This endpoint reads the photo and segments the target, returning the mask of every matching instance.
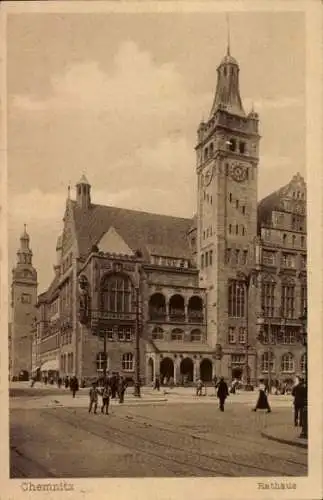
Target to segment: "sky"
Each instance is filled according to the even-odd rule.
[[[8,17],[7,31],[8,181],[9,211],[9,267],[14,267],[20,235],[26,222],[34,255],[33,262],[38,272],[39,293],[46,289],[53,277],[56,241],[61,231],[68,183],[73,187],[84,173],[92,185],[92,201],[97,203],[186,217],[192,217],[196,207],[195,143],[197,127],[202,119],[207,119],[215,91],[218,65],[226,51],[227,39],[226,13],[172,13],[20,14]],[[260,199],[289,181],[297,171],[305,177],[305,30],[304,15],[300,12],[262,13],[230,13],[230,37],[231,53],[238,61],[240,68],[240,89],[245,111],[250,110],[252,103],[259,114],[261,136],[258,195]]]

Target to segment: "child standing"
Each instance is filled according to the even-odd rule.
[[[110,386],[107,384],[105,384],[102,391],[102,403],[101,412],[104,413],[104,408],[106,411],[106,415],[108,415],[109,405],[110,400],[111,390]]]
[[[92,386],[89,392],[90,401],[89,408],[89,413],[91,413],[93,405],[94,407],[94,411],[95,415],[97,413],[98,397],[98,391],[95,381],[93,384],[92,382]]]

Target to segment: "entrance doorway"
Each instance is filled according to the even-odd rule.
[[[237,368],[232,368],[232,379],[234,379],[241,380],[242,378],[243,373],[243,369],[239,367],[235,367]]]
[[[174,364],[172,359],[168,357],[165,358],[164,357],[160,363],[160,373],[161,381],[163,384],[165,377],[168,381],[170,377],[174,378]]]
[[[191,358],[185,358],[181,361],[180,368],[180,375],[181,373],[183,383],[188,382],[193,382],[193,377],[194,367],[193,362]]]
[[[200,364],[200,377],[203,382],[211,382],[212,380],[212,362],[208,359],[203,359]]]

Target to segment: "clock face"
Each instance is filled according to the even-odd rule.
[[[208,186],[210,183],[212,179],[213,175],[213,167],[209,167],[205,172],[203,178],[203,182],[204,186]]]
[[[247,177],[247,169],[244,165],[240,164],[233,164],[231,168],[231,175],[234,180],[238,182],[243,182]]]

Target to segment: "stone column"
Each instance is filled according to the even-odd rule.
[[[154,361],[153,375],[153,379],[154,381],[157,375],[160,376],[160,358],[158,354],[154,355],[156,356],[152,356],[152,357]]]
[[[213,380],[216,375],[217,377],[217,366],[219,362],[217,360],[213,359],[212,360],[212,378]]]
[[[194,359],[194,366],[193,377],[193,381],[195,384],[200,377],[200,371],[199,366],[200,362],[199,359]]]
[[[175,357],[177,358],[174,358],[174,382],[175,386],[179,381],[180,377],[180,365],[181,359],[179,357]]]

